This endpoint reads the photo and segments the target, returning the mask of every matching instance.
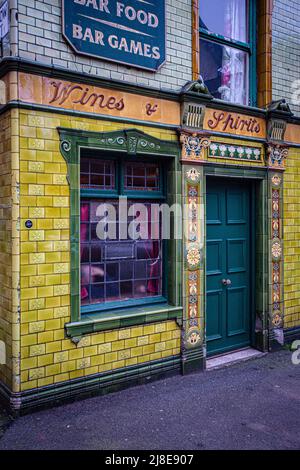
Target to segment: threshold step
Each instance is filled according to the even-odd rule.
[[[206,360],[206,370],[213,370],[229,366],[234,364],[252,359],[258,358],[266,355],[267,353],[262,352],[252,348],[245,348],[240,350],[212,357]]]

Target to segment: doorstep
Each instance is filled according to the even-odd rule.
[[[246,361],[251,359],[255,359],[266,355],[267,353],[262,352],[252,348],[244,348],[233,352],[227,353],[220,355],[207,359],[206,364],[206,369],[208,371],[230,366],[237,363]]]

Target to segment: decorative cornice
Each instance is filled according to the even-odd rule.
[[[273,142],[278,144],[284,142],[285,133],[286,133],[287,124],[293,116],[293,114],[288,104],[285,99],[280,99],[282,100],[273,101],[268,105],[267,110],[267,120],[268,124],[267,129],[267,140],[271,143]]]
[[[288,116],[292,116],[293,114],[291,110],[289,105],[285,99],[279,99],[281,100],[273,101],[267,106],[267,109],[268,113],[279,113],[283,116],[284,115]]]
[[[159,99],[163,99],[175,102],[188,102],[201,104],[207,107],[230,112],[240,113],[269,120],[272,118],[275,119],[285,120],[285,122],[300,126],[300,116],[295,116],[285,111],[279,110],[268,110],[256,107],[239,105],[229,103],[216,99],[211,99],[208,95],[192,92],[182,93],[182,89],[177,91],[144,86],[113,79],[107,79],[86,73],[71,71],[62,67],[48,65],[16,57],[5,57],[0,62],[0,79],[10,72],[20,72],[63,80],[110,89],[114,88],[116,90]],[[12,108],[19,108],[47,110],[45,106],[37,106],[16,101],[0,107],[1,114]],[[71,111],[48,108],[49,112],[56,112],[64,114],[71,114]],[[104,119],[116,119],[118,118],[108,116]],[[294,144],[289,142],[289,146],[300,146]],[[73,112],[84,117],[84,113],[79,113]],[[98,118],[92,114],[91,114],[90,118]],[[123,122],[127,119],[119,119]],[[167,127],[160,124],[159,127]],[[156,123],[152,124],[156,127]],[[166,126],[170,128],[173,126]]]
[[[132,84],[128,82],[112,79],[106,79],[90,74],[71,71],[62,67],[45,65],[41,63],[15,57],[6,57],[0,61],[0,79],[9,72],[16,71],[64,80],[107,88],[114,88],[121,91],[162,99],[173,100],[171,101],[181,102],[186,99],[201,102],[209,107],[234,112],[239,112],[260,117],[265,117],[266,110],[259,108],[248,106],[236,105],[232,103],[227,103],[220,100],[208,98],[210,95],[200,94],[193,92],[182,94],[182,90],[175,91],[164,89],[159,89]],[[298,120],[300,125],[300,117]]]
[[[131,155],[146,154],[173,157],[178,155],[179,147],[177,142],[161,140],[143,132],[135,129],[129,129],[105,133],[92,132],[88,131],[64,128],[58,128],[61,141],[61,151],[66,161],[70,162],[73,146],[90,147],[95,147],[104,150],[124,152]]]
[[[75,110],[48,106],[49,105],[42,105],[36,104],[26,103],[19,101],[12,101],[7,104],[3,106],[0,106],[0,115],[4,114],[12,109],[23,109],[62,115],[67,115],[90,119],[95,120],[101,120],[122,123],[132,126],[133,125],[148,127],[168,129],[171,130],[177,130],[178,126],[175,125],[162,123],[153,121],[147,121],[139,119],[133,119],[126,117],[113,116],[109,115],[79,111]]]
[[[245,114],[256,117],[265,118],[266,118],[267,113],[266,109],[251,106],[241,105],[233,103],[226,102],[218,99],[214,99],[212,100],[207,102],[207,108],[212,108],[225,111],[238,113]]]

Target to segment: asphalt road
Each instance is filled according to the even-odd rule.
[[[0,439],[0,450],[9,449],[57,449],[140,450],[253,449],[300,449],[300,365],[296,366],[291,363],[291,352],[281,351],[260,358],[221,369],[183,377],[177,376],[100,397],[93,398],[25,416],[14,421]]]

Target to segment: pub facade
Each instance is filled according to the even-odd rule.
[[[284,89],[280,99],[272,90],[272,22],[274,5],[271,0],[218,0],[218,18],[209,0],[161,0],[120,2],[113,0],[61,0],[38,1],[14,0],[3,2],[0,129],[0,396],[16,413],[67,400],[121,389],[169,375],[204,371],[209,357],[250,347],[267,353],[300,336],[300,215],[300,121],[295,107],[290,106]],[[171,232],[164,236],[163,217],[169,216]],[[162,206],[170,209],[163,216],[153,213]],[[111,209],[115,215],[114,228],[108,216]],[[101,227],[110,233],[105,237],[99,235]],[[144,219],[136,220],[144,207]],[[125,206],[126,220],[121,215]]]

